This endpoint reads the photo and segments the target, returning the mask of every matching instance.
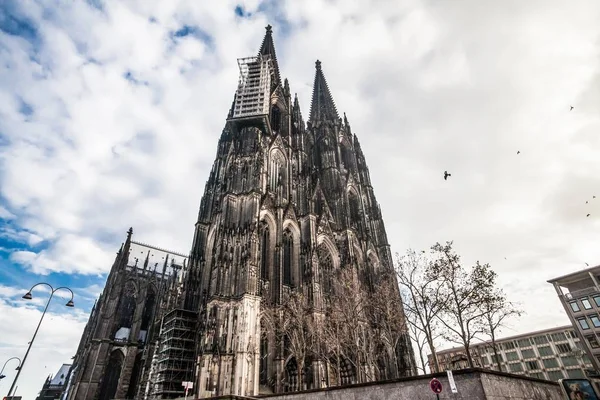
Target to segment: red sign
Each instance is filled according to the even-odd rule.
[[[440,381],[438,379],[434,378],[430,381],[430,387],[433,392],[437,394],[438,394],[442,392],[442,385]]]

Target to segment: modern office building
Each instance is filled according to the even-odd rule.
[[[583,349],[583,345],[571,325],[561,327],[537,331],[520,335],[500,339],[496,340],[496,350],[500,364],[500,371],[542,379],[555,381],[566,378],[584,378],[587,370],[593,367],[589,358]],[[493,347],[491,342],[483,342],[471,345],[471,353],[475,366],[495,370],[499,370]],[[463,347],[459,347],[441,351],[437,353],[441,371],[462,369],[468,367],[466,355]],[[427,359],[432,367],[433,360],[430,354]]]
[[[582,270],[560,277],[547,281],[553,285],[565,310],[578,334],[579,338],[582,340],[583,348],[587,353],[591,360],[596,370],[600,371],[600,283],[600,266],[594,267]]]

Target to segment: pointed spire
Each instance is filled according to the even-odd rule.
[[[121,253],[122,267],[125,268],[127,264],[129,257],[130,248],[132,235],[133,233],[133,229],[131,226],[127,232],[127,238],[124,245],[122,247]]]
[[[300,130],[304,123],[302,119],[302,115],[301,111],[297,94],[295,94],[294,99],[292,110],[293,119],[293,123],[298,125],[295,125],[296,128]]]
[[[327,120],[335,122],[338,121],[339,117],[332,97],[325,78],[321,68],[321,63],[318,59],[316,62],[316,71],[313,90],[309,121],[313,123],[319,120]]]
[[[276,56],[274,43],[272,35],[272,29],[271,25],[267,25],[266,29],[266,33],[260,48],[259,55],[271,55],[273,69],[275,73],[276,81],[277,84],[281,84],[279,70]]]
[[[145,259],[143,268],[144,270],[145,271],[146,271],[149,263],[150,250],[148,250],[146,259]]]

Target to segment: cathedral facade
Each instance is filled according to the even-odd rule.
[[[319,61],[316,65],[312,100],[308,121],[303,118],[297,97],[292,95],[288,81],[281,78],[270,25],[257,56],[239,59],[240,81],[221,136],[200,207],[189,257],[164,252],[163,257],[177,259],[154,271],[148,258],[142,267],[130,266],[131,232],[113,267],[103,294],[91,316],[76,357],[76,368],[68,399],[172,398],[184,393],[179,382],[193,381],[195,396],[201,398],[219,395],[248,395],[323,387],[355,382],[364,365],[357,361],[345,376],[328,374],[328,356],[310,358],[301,372],[285,338],[267,329],[261,318],[266,304],[283,304],[291,293],[304,293],[315,320],[326,318],[333,296],[334,281],[341,270],[354,271],[361,284],[374,293],[382,277],[391,277],[392,258],[380,209],[373,190],[365,157],[345,115],[339,116]],[[371,379],[414,375],[414,357],[406,328],[399,328],[394,346],[395,358],[392,375],[379,375]],[[396,290],[394,313],[403,319],[402,305]],[[289,383],[299,381],[300,375],[307,376],[302,386]],[[356,326],[374,324],[367,318]]]

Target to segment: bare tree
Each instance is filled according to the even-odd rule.
[[[307,358],[313,355],[315,347],[315,321],[313,313],[313,309],[307,297],[301,289],[295,290],[283,296],[281,304],[273,304],[265,301],[262,305],[261,320],[270,331],[275,332],[276,341],[279,345],[283,344],[286,351],[295,358],[297,365],[297,380],[298,386],[297,390],[303,389],[305,384],[303,375]]]
[[[505,326],[506,321],[512,317],[520,317],[524,312],[518,308],[517,305],[508,301],[503,291],[500,289],[496,291],[495,295],[491,297],[489,301],[484,304],[484,334],[488,335],[491,341],[494,354],[495,362],[499,371],[501,371],[501,363],[498,354],[498,350],[496,342],[496,335],[499,329]]]
[[[373,343],[370,339],[366,315],[368,311],[368,299],[354,268],[348,267],[338,270],[333,285],[333,290],[326,315],[328,337],[331,349],[336,356],[338,375],[341,379],[340,356],[347,362],[351,363],[356,374],[356,379],[359,383],[375,379],[370,373],[371,359],[373,352],[371,347]]]
[[[495,290],[496,274],[487,263],[482,265],[478,261],[469,271],[462,267],[459,256],[452,250],[452,242],[448,242],[444,245],[437,243],[431,248],[439,256],[430,266],[427,272],[428,279],[435,279],[441,283],[440,295],[445,301],[440,313],[435,316],[446,329],[444,335],[445,339],[464,346],[469,367],[475,367],[470,351],[471,343],[476,336],[485,332],[485,316],[489,305],[497,304],[497,294]]]
[[[404,308],[407,320],[411,327],[424,335],[429,349],[432,355],[435,371],[440,371],[434,341],[436,336],[435,323],[436,319],[442,311],[446,299],[440,293],[442,286],[437,276],[427,273],[431,267],[431,262],[424,252],[418,253],[413,250],[408,250],[405,256],[396,255],[397,259],[395,269],[404,302]]]
[[[404,357],[406,353],[405,346],[410,346],[409,333],[395,274],[391,271],[381,273],[377,278],[377,286],[368,294],[369,304],[369,316],[373,335],[372,340],[376,345],[377,356],[386,361],[387,368],[381,376],[385,379],[399,378],[407,367]]]

